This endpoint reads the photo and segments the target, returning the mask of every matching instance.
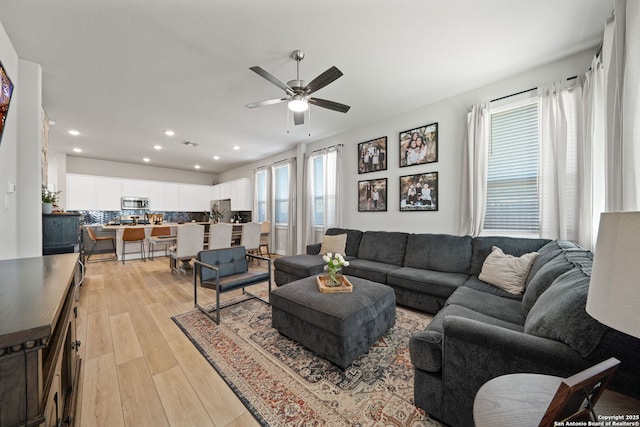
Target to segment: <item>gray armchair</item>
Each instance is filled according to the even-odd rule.
[[[247,253],[244,246],[236,246],[227,248],[207,250],[199,252],[194,262],[193,282],[194,286],[194,303],[196,307],[216,323],[220,324],[220,294],[241,288],[243,293],[268,304],[271,291],[271,259]],[[209,310],[198,304],[198,286],[216,290],[216,302],[215,309]],[[266,300],[245,291],[245,287],[268,282],[268,296]],[[247,259],[252,258],[267,261],[267,268],[255,268],[249,269]]]

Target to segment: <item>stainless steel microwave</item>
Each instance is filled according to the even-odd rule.
[[[149,199],[141,197],[121,197],[121,209],[149,209]]]

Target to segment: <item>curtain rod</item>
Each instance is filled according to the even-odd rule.
[[[335,145],[318,149],[315,150],[310,153],[313,154],[322,151],[339,147],[344,147],[344,144],[337,144]]]
[[[538,89],[538,87],[534,87],[532,88],[515,93],[501,97],[494,99],[490,101],[491,103],[499,101],[505,99],[522,94],[533,91]],[[577,74],[576,76],[573,76],[566,79],[568,81],[573,80],[577,78]]]

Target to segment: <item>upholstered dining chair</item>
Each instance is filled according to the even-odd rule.
[[[170,259],[170,267],[172,272],[185,273],[191,260],[196,257],[197,253],[203,250],[204,242],[204,226],[199,224],[191,223],[186,224],[177,225],[176,244],[169,249]],[[182,264],[178,265],[179,260]]]
[[[259,223],[251,222],[242,225],[242,232],[240,246],[244,246],[248,253],[258,253],[260,244],[260,239],[261,227]]]
[[[212,225],[209,230],[209,242],[208,249],[215,249],[226,248],[231,246],[232,233],[233,229],[233,225],[229,223],[218,223]]]
[[[139,241],[141,246],[141,257],[143,261],[146,261],[145,253],[144,248],[144,241],[146,237],[144,228],[140,227],[134,227],[130,228],[126,228],[123,230],[122,243],[122,263],[125,264],[125,248],[127,242],[134,242]]]

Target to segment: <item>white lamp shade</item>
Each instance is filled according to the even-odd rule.
[[[640,212],[610,212],[601,214],[600,223],[586,308],[587,313],[600,322],[610,327],[640,339]]]

